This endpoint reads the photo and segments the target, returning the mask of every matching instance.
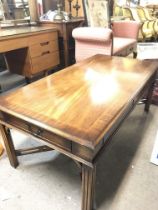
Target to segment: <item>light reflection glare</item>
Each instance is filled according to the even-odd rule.
[[[98,73],[98,72],[94,70],[89,68],[86,73],[85,78],[87,80],[92,83],[90,89],[90,93],[93,103],[98,104],[102,104],[108,101],[117,93],[118,89],[118,84],[115,78],[114,74],[108,74]]]

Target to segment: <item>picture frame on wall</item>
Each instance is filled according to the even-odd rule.
[[[86,25],[96,27],[110,27],[110,21],[109,6],[109,2],[106,0],[83,0],[83,7],[85,15],[86,23]]]

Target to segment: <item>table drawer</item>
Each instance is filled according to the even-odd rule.
[[[44,54],[51,53],[57,51],[58,51],[58,41],[56,40],[52,41],[47,41],[43,42],[33,45],[31,45],[29,49],[30,49],[30,55],[32,58],[44,55]]]
[[[27,48],[28,46],[28,42],[27,38],[16,38],[18,39],[4,40],[6,41],[2,40],[0,42],[0,52],[3,53],[9,51],[16,50],[22,48]]]
[[[57,40],[58,38],[58,36],[57,31],[53,31],[55,32],[47,32],[43,34],[34,35],[30,36],[28,42],[29,40],[29,46],[36,44],[47,42],[53,40]]]
[[[57,66],[59,63],[59,52],[57,51],[52,53],[48,52],[45,52],[47,53],[43,55],[38,57],[32,58],[32,72],[30,73],[35,74],[41,71],[46,70],[53,67]]]
[[[53,133],[49,131],[45,130],[42,128],[32,124],[28,122],[18,118],[10,115],[6,113],[0,111],[0,119],[1,121],[6,123],[15,128],[19,129],[28,133],[35,137],[43,140],[51,144],[52,145],[56,146],[70,152],[71,150],[71,141],[68,140]]]

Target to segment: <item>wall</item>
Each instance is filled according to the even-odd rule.
[[[54,0],[43,0],[43,6],[44,12],[47,12],[49,10],[56,10],[57,7],[56,6],[57,1],[56,0],[52,1]]]
[[[56,4],[57,4],[57,0],[43,0],[43,10],[45,14],[48,10],[55,10],[57,9]],[[80,5],[80,9],[78,11],[78,15],[79,17],[83,17],[84,16],[83,13],[82,0],[78,0],[78,4]],[[69,13],[69,5],[68,0],[60,0],[62,3],[64,9],[64,5],[65,7],[65,11]],[[76,3],[77,0],[72,0],[72,16],[75,17],[76,15],[76,11],[73,7]],[[28,0],[31,1],[33,0]]]
[[[82,0],[78,0],[78,3],[81,7],[78,12],[78,15],[79,17],[83,17],[84,16],[83,13]],[[77,4],[76,3],[76,0],[73,0],[72,3],[72,16],[75,17],[76,15],[76,11],[73,7],[73,5]],[[69,12],[69,5],[68,0],[65,0],[65,11],[68,12]]]

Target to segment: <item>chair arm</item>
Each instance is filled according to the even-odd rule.
[[[117,37],[132,38],[137,40],[138,36],[138,33],[141,26],[141,23],[136,21],[114,21],[112,24],[112,28],[114,36]]]
[[[75,40],[81,40],[90,41],[105,42],[110,41],[112,38],[112,30],[107,28],[91,27],[77,27],[79,28],[75,28],[72,32],[72,36],[73,36]]]

